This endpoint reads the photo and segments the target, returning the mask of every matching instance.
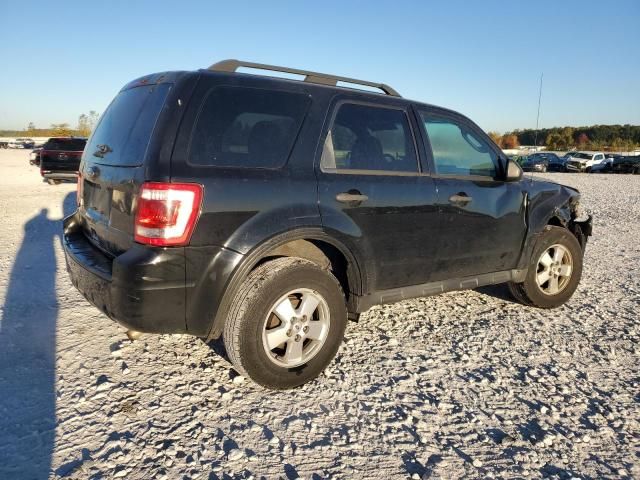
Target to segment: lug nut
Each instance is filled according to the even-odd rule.
[[[286,333],[286,334],[289,338],[292,334],[292,331],[289,329]]]
[[[303,328],[303,332],[306,333],[308,332],[309,328],[310,327],[306,326]]]
[[[297,342],[300,341],[301,337],[300,335],[296,335],[294,340]]]

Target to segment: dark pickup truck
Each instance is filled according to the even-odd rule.
[[[40,162],[40,172],[43,178],[47,180],[50,184],[56,184],[66,179],[76,179],[80,164],[81,158],[87,139],[75,137],[65,137],[61,138],[50,138],[43,146],[39,154]]]

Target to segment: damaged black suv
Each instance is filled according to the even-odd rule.
[[[490,284],[507,283],[517,301],[546,309],[560,306],[572,296],[580,280],[584,247],[591,232],[591,218],[580,213],[577,190],[561,185],[524,178],[521,172],[473,121],[451,110],[406,100],[388,85],[281,67],[228,60],[196,72],[169,72],[145,76],[126,85],[107,108],[84,151],[78,179],[78,209],[64,221],[64,245],[70,278],[89,302],[133,332],[186,333],[212,340],[222,335],[228,355],[238,370],[266,388],[292,388],[317,376],[333,358],[341,342],[347,321],[374,305]],[[243,67],[300,76],[286,79],[238,72]]]

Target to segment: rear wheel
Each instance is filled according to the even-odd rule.
[[[232,304],[223,334],[227,354],[237,370],[263,386],[276,389],[290,388],[303,384],[319,375],[335,356],[342,340],[347,321],[346,303],[339,283],[331,273],[308,261],[300,258],[286,257],[267,262],[255,269],[245,280]]]
[[[581,277],[583,253],[579,243],[573,234],[567,229],[554,226],[547,226],[534,250],[525,280],[521,283],[510,282],[508,286],[514,298],[521,303],[542,308],[555,308],[565,303],[572,296],[576,289]]]

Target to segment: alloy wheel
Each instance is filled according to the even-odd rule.
[[[559,244],[554,244],[545,250],[538,261],[536,275],[536,282],[541,291],[547,295],[556,295],[566,288],[570,281],[573,270],[573,260],[571,254],[567,248]]]
[[[327,338],[330,325],[330,313],[328,305],[324,298],[316,291],[310,289],[300,288],[287,293],[279,298],[271,308],[264,324],[262,335],[262,341],[264,349],[268,357],[272,362],[281,367],[290,368],[305,364],[320,352]]]

